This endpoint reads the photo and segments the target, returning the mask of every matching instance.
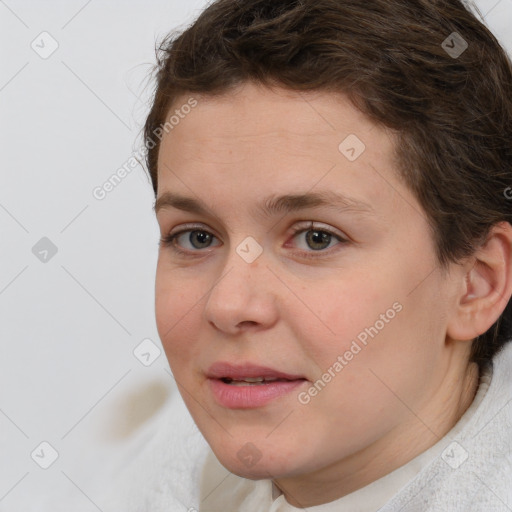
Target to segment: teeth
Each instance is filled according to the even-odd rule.
[[[257,383],[270,382],[280,380],[277,378],[273,378],[255,377],[255,378],[233,379],[227,379],[229,384],[238,385],[244,385],[244,383],[252,384]]]

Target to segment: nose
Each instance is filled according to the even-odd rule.
[[[277,320],[277,300],[275,292],[275,278],[265,262],[264,253],[254,261],[248,264],[233,248],[230,254],[212,287],[207,297],[204,313],[208,322],[215,328],[228,334],[235,334],[248,329],[265,329],[271,327]]]

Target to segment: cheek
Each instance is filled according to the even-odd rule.
[[[316,405],[320,409],[332,407],[335,402],[338,411],[351,411],[358,426],[366,423],[369,418],[381,417],[382,421],[392,421],[401,411],[402,406],[395,393],[408,403],[417,403],[422,397],[436,367],[445,337],[445,325],[443,321],[443,310],[446,306],[439,292],[439,284],[434,279],[411,292],[414,285],[396,273],[389,272],[384,280],[370,279],[356,281],[346,280],[340,293],[340,286],[325,290],[328,296],[323,299],[325,310],[323,318],[335,334],[327,333],[320,339],[309,334],[308,345],[309,355],[318,362],[318,378],[329,381],[315,399]],[[341,413],[334,423],[342,425],[345,419]],[[376,404],[380,404],[380,410],[376,411]]]
[[[157,268],[155,288],[155,316],[158,333],[173,372],[175,365],[179,371],[180,363],[193,357],[194,344],[189,342],[193,339],[197,339],[200,326],[197,315],[202,303],[198,302],[201,296],[196,291],[198,286],[197,279],[191,280],[188,285],[174,273],[168,271],[159,263]]]
[[[368,379],[375,381],[376,377],[371,375],[370,368],[399,385],[399,374],[410,384],[415,374],[420,380],[424,377],[429,365],[434,363],[444,339],[443,322],[432,322],[432,317],[441,317],[443,302],[435,288],[436,283],[427,283],[410,293],[419,277],[412,279],[398,268],[388,267],[384,273],[381,267],[371,272],[365,269],[365,273],[353,272],[324,286],[308,296],[315,314],[305,312],[295,318],[302,318],[300,327],[295,334],[304,341],[304,349],[310,359],[314,361],[318,378],[331,368],[337,382],[347,379],[342,386],[355,386],[360,391],[368,388]],[[343,373],[346,377],[337,378]]]
[[[308,344],[310,355],[324,364],[332,364],[336,359],[338,355],[342,355],[353,347],[353,342],[358,341],[362,348],[372,337],[385,332],[392,323],[396,322],[400,314],[396,310],[401,308],[397,303],[398,293],[387,284],[366,275],[358,275],[355,271],[331,281],[308,296],[311,312],[306,311],[298,318],[302,318],[302,332],[307,332],[306,339],[310,340]],[[352,351],[357,352],[357,346]]]

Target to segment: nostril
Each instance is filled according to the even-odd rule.
[[[243,327],[257,325],[257,322],[253,321],[243,321],[238,324],[238,327]]]

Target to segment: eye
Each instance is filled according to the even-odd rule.
[[[305,243],[302,248],[305,252],[304,257],[316,257],[315,252],[329,253],[332,251],[325,251],[331,244],[334,240],[338,240],[338,244],[348,243],[347,239],[327,228],[323,228],[322,226],[314,226],[313,222],[309,222],[305,227],[304,225],[295,227],[292,233],[294,238],[297,238],[303,234],[307,235],[303,239]]]
[[[208,231],[199,228],[195,225],[196,229],[183,229],[175,233],[171,233],[160,240],[160,244],[164,247],[168,247],[179,254],[188,255],[192,252],[198,252],[198,250],[208,248],[215,237],[213,234]],[[188,243],[189,247],[184,246],[186,250],[181,249],[184,245],[184,243]]]
[[[160,241],[161,246],[171,248],[175,253],[185,256],[196,256],[204,250],[212,246],[212,241],[217,237],[210,232],[198,226],[189,226],[189,229],[182,229],[179,231],[163,237]],[[301,250],[302,256],[306,258],[316,258],[321,255],[317,253],[328,254],[332,251],[326,251],[335,239],[339,242],[336,245],[348,243],[347,239],[329,229],[318,226],[314,226],[313,221],[297,226],[292,231],[292,238],[298,238],[298,235],[306,234]]]

